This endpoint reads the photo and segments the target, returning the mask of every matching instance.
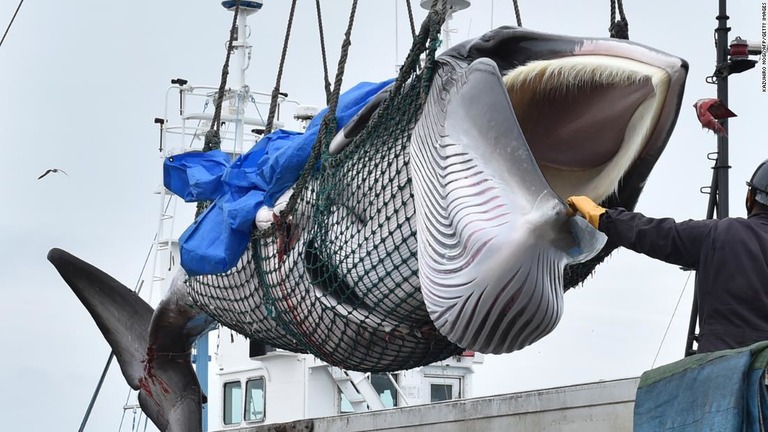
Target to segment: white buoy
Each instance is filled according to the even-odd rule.
[[[293,187],[291,187],[278,198],[275,204],[273,211],[275,215],[279,215],[287,205],[292,195],[293,191]]]
[[[274,213],[272,208],[266,206],[262,206],[258,211],[255,218],[255,225],[259,230],[263,230],[269,228],[273,223],[273,217]]]

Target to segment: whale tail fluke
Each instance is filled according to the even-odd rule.
[[[148,344],[149,330],[153,309],[133,291],[101,270],[63,250],[55,248],[49,251],[47,257],[89,312],[112,349],[128,384],[135,390],[139,390],[139,380],[143,374],[143,360]]]
[[[178,309],[175,301],[163,301],[156,311],[133,291],[101,270],[63,250],[55,248],[50,250],[47,257],[89,312],[113,351],[128,385],[139,392],[139,402],[144,412],[161,431],[199,431],[201,427],[201,406],[204,398],[190,361],[190,346],[198,334],[183,333],[185,325],[194,315],[195,311],[186,307]],[[149,331],[154,314],[182,316],[178,326],[172,326],[153,332]],[[176,299],[184,294],[182,290],[173,290]]]

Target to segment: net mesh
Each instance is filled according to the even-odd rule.
[[[437,43],[436,37],[430,40],[426,66],[419,71],[404,72],[386,100],[360,134],[338,154],[330,155],[328,145],[335,132],[333,117],[326,118],[314,149],[321,163],[311,158],[304,176],[297,184],[288,206],[269,229],[254,232],[251,245],[236,267],[224,274],[189,278],[188,283],[193,300],[216,320],[242,334],[286,350],[311,353],[330,364],[351,370],[381,372],[408,369],[444,359],[461,351],[436,330],[426,310],[420,291],[416,250],[416,225],[412,186],[408,171],[410,135],[422,109],[423,97],[431,82],[433,53]],[[422,43],[428,40],[422,31]]]
[[[430,89],[439,32],[446,13],[432,9],[425,21],[390,95],[359,135],[338,154],[331,154],[327,148],[336,131],[333,114],[338,92],[334,94],[307,166],[296,185],[287,207],[267,230],[255,230],[249,248],[233,269],[223,274],[188,278],[189,293],[198,306],[220,323],[246,336],[285,350],[313,354],[329,364],[351,370],[370,372],[387,372],[408,369],[439,361],[462,351],[438,332],[428,314],[421,294],[418,273],[416,225],[412,184],[408,170],[411,133],[422,111],[424,98]],[[616,246],[609,244],[596,256],[587,262],[565,267],[564,290],[580,284]],[[419,57],[425,50],[425,65],[418,69]],[[616,198],[611,196],[604,205],[610,206]]]

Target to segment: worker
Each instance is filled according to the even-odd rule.
[[[768,159],[758,166],[747,185],[746,204],[748,218],[727,218],[719,220],[690,220],[679,223],[670,218],[655,219],[619,208],[604,209],[585,196],[574,196],[567,199],[569,207],[606,235],[609,242],[666,262],[696,270],[699,308],[700,330],[698,342],[698,354],[747,346],[760,341],[768,340]]]

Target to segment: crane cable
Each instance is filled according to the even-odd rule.
[[[662,347],[664,343],[672,323],[684,294],[691,276],[691,274],[694,272],[690,271],[684,285],[674,309],[671,317],[666,328],[663,336],[658,348],[652,364],[650,369],[653,369],[659,356]]]
[[[287,54],[288,45],[291,34],[296,5],[296,0],[292,0],[291,7],[289,14],[280,62],[278,68],[276,83],[271,95],[270,107],[266,124],[265,126],[264,135],[268,134],[272,131],[277,110],[278,102],[280,94],[280,87],[285,61]]]
[[[323,26],[320,0],[316,0],[316,5],[320,42],[324,76],[324,87],[326,95],[326,104],[330,104],[332,92],[331,85],[329,78],[328,66],[325,42],[324,30]]]
[[[25,0],[20,0],[20,1],[8,25],[3,35],[2,39],[0,39],[0,45],[1,47],[10,29],[13,24],[18,13],[24,1]]]
[[[518,0],[513,0],[513,4],[516,17],[517,26],[522,28],[522,23],[520,10],[519,9]]]
[[[623,7],[623,0],[611,0],[610,19],[611,23],[609,27],[610,37],[612,38],[628,40],[629,38],[629,25]],[[616,21],[616,13],[618,9],[620,19]]]
[[[240,0],[236,0],[234,8],[233,19],[230,31],[225,60],[223,65],[219,87],[217,91],[214,107],[214,111],[209,129],[206,133],[204,140],[203,149],[204,152],[220,149],[221,141],[220,129],[221,125],[220,121],[224,95],[229,71],[229,63],[231,54],[233,50],[233,44],[236,37],[237,30],[237,22],[240,9]],[[196,220],[210,205],[210,201],[201,201],[197,203],[195,217]]]
[[[237,30],[237,22],[240,9],[240,0],[236,0],[232,23],[227,47],[227,51],[222,69],[220,83],[215,102],[213,118],[210,127],[218,133],[220,133],[221,122],[220,121],[222,105],[229,71],[229,63],[233,47],[234,40],[236,39]],[[219,138],[219,146],[220,144],[220,136]]]
[[[410,27],[411,31],[412,39],[416,39],[416,31],[414,17],[412,8],[410,0],[406,0],[405,3],[406,3],[409,20]]]

